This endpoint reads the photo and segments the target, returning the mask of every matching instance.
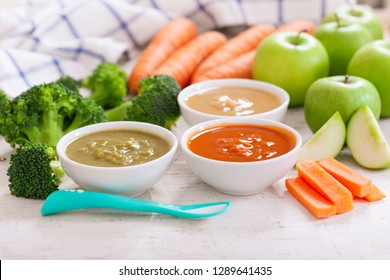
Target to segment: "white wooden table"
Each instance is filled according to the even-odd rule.
[[[293,198],[281,185],[269,188],[266,192],[251,196],[231,196],[220,193],[203,183],[193,175],[185,163],[179,149],[176,159],[167,174],[148,192],[139,198],[150,200],[183,204],[222,200],[229,200],[233,204],[229,211],[219,216],[204,220],[186,220],[155,214],[146,214],[105,210],[94,210],[76,211],[43,217],[39,213],[43,201],[19,198],[10,195],[6,173],[12,149],[1,138],[0,143],[0,156],[7,159],[0,162],[0,259],[136,259],[140,260],[157,259],[221,259],[269,259],[273,260],[294,259],[390,259],[390,169],[380,170],[368,170],[360,167],[353,161],[347,149],[340,155],[339,159],[369,177],[384,191],[388,198],[372,204],[357,200],[355,207],[351,212],[320,220],[316,219]],[[289,109],[284,121],[298,130],[306,141],[311,135],[304,120],[302,109]],[[390,141],[390,118],[379,122],[387,137]],[[181,118],[174,130],[178,137],[188,127]],[[296,175],[293,170],[290,175]]]

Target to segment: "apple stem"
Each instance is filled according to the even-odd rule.
[[[347,84],[349,79],[349,75],[345,75],[345,78],[344,83]]]
[[[334,16],[335,16],[336,23],[338,28],[341,27],[340,19],[337,13],[336,12]]]
[[[303,31],[299,31],[296,37],[295,42],[294,44],[297,45],[299,44],[299,39],[302,32],[306,33],[309,31],[306,29],[301,30]]]

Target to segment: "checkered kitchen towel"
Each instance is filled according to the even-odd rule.
[[[195,21],[201,31],[239,25],[250,25],[263,22],[276,24],[295,19],[307,19],[317,22],[329,11],[334,9],[337,5],[344,4],[345,0],[32,0],[19,2],[12,0],[12,6],[0,7],[0,89],[4,90],[9,96],[14,97],[33,85],[54,80],[63,75],[70,75],[76,78],[85,77],[98,63],[109,61],[121,64],[126,71],[130,71],[131,66],[143,48],[160,27],[173,18],[179,16],[185,16]]]

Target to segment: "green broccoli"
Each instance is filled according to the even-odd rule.
[[[101,106],[106,109],[112,108],[117,106],[124,102],[128,91],[128,79],[126,72],[118,65],[113,63],[107,62],[103,62],[96,67],[93,71],[91,75],[81,79],[80,86],[90,90],[91,94],[88,98],[94,101]]]
[[[6,133],[8,125],[7,126],[7,122],[9,121],[9,119],[11,108],[11,101],[5,93],[4,91],[0,90],[0,135],[4,135]]]
[[[175,124],[180,115],[180,109],[177,100],[177,96],[181,89],[173,77],[166,75],[157,75],[144,78],[139,83],[140,90],[138,95],[122,104],[112,109],[106,111],[107,121],[120,121],[122,120],[146,122],[162,126],[169,129]]]
[[[54,147],[63,135],[77,128],[92,124],[107,121],[102,107],[98,105],[93,101],[84,99],[79,93],[69,89],[60,83],[51,83],[37,85],[22,93],[11,101],[9,110],[5,113],[0,113],[1,121],[2,125],[0,131],[8,143],[13,147],[19,144],[30,142],[36,144],[43,143]]]
[[[60,83],[66,87],[71,90],[76,91],[78,92],[80,88],[80,83],[72,77],[68,76],[63,76],[54,82]]]
[[[58,189],[58,187],[65,173],[62,168],[59,161],[54,147],[49,146],[45,144],[36,144],[28,143],[19,146],[16,150],[14,154],[11,155],[9,169],[8,167],[7,174],[9,177],[9,187],[11,194],[19,197],[39,199],[44,199],[52,192]]]

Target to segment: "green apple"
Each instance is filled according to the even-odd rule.
[[[364,27],[358,24],[345,23],[338,20],[334,22],[323,23],[318,27],[314,35],[324,46],[329,56],[330,66],[329,76],[340,75],[345,75],[347,70],[348,64],[352,57],[359,48],[373,40],[371,33]]]
[[[360,24],[368,29],[372,36],[374,40],[383,39],[383,28],[381,22],[379,18],[371,7],[367,5],[342,5],[337,7],[334,11],[330,13],[323,19],[323,23],[326,22],[336,21],[335,13],[339,18],[339,19],[347,22]]]
[[[312,83],[318,79],[327,76],[329,71],[329,61],[327,53],[323,45],[312,35],[302,32],[296,32],[284,31],[275,33],[265,38],[259,45],[257,49],[253,65],[253,77],[254,79],[274,84],[282,88],[287,91],[290,97],[290,107],[303,105],[304,100],[307,90]]]
[[[374,113],[375,117],[379,119],[381,107],[381,102],[379,94],[374,85],[368,81],[362,78],[354,76],[332,76],[319,79],[310,86],[306,95],[304,106],[304,111],[305,119],[310,129],[315,133],[335,112],[339,111],[346,125],[347,124],[352,114],[363,105],[367,104]]]
[[[377,169],[390,167],[390,147],[382,131],[376,118],[368,105],[364,105],[353,114],[347,126],[347,134],[346,139],[347,145],[354,159],[362,166],[368,168]]]
[[[340,152],[344,146],[346,137],[346,127],[344,122],[339,112],[335,112],[332,116],[306,143],[302,146],[298,155],[297,162],[307,159],[317,160],[329,157],[336,157]]]
[[[364,46],[355,53],[350,62],[347,70],[348,74],[358,76],[366,79],[372,83],[378,90],[381,100],[382,107],[381,108],[381,117],[390,117],[390,44],[390,40],[377,40]]]

